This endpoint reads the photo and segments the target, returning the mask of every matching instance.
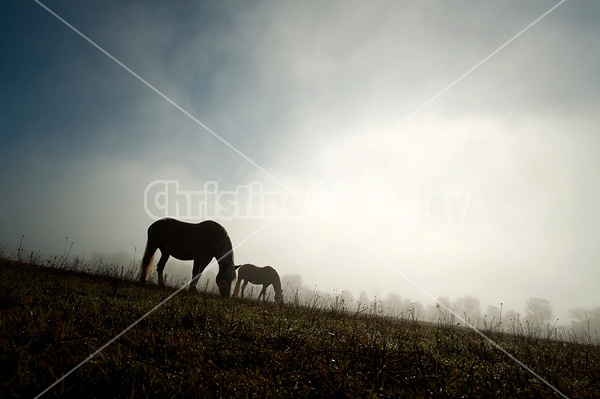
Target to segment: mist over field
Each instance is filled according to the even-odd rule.
[[[447,87],[554,6],[558,1],[446,2],[252,2],[171,4],[166,2],[46,1],[46,6],[203,124],[196,122],[35,2],[9,1],[0,17],[0,84],[2,88],[0,166],[0,247],[7,256],[19,250],[120,262],[135,267],[144,250],[147,227],[157,218],[169,216],[198,223],[206,211],[227,229],[234,245],[236,264],[273,265],[282,276],[300,276],[303,285],[328,293],[350,291],[357,300],[363,291],[369,300],[395,297],[435,307],[435,298],[479,298],[482,314],[491,305],[523,313],[529,298],[547,299],[560,323],[570,323],[568,309],[600,307],[600,212],[600,91],[599,2],[566,1],[451,87]],[[187,269],[171,259],[165,273],[191,276],[191,262]]]

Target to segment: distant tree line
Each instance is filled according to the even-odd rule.
[[[557,321],[549,301],[542,298],[531,297],[526,302],[522,312],[518,312],[512,309],[507,309],[502,302],[498,306],[488,305],[484,312],[479,299],[473,296],[466,296],[453,299],[446,297],[439,297],[436,303],[423,306],[420,302],[401,297],[397,294],[391,293],[382,299],[375,297],[371,300],[365,291],[360,291],[357,299],[351,291],[336,291],[329,293],[318,291],[315,287],[311,288],[303,285],[301,275],[282,275],[282,283],[288,301],[304,304],[308,301],[320,300],[323,304],[328,303],[334,309],[356,312],[408,318],[445,324],[461,324],[465,321],[478,328],[485,329],[497,329],[519,333],[527,333],[528,329],[544,329],[548,335],[553,329],[557,329]],[[591,335],[600,333],[600,307],[592,309],[576,308],[569,311],[571,323],[560,327],[564,330],[570,327],[573,330],[584,331]]]

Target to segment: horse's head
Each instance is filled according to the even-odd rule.
[[[234,267],[225,267],[220,269],[216,277],[216,282],[221,296],[226,297],[230,297],[231,286],[233,281],[235,280],[235,275],[236,275]]]
[[[276,303],[280,305],[284,304],[283,303],[283,291],[281,290],[276,290],[275,293],[275,298],[274,298]]]

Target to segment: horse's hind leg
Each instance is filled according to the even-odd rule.
[[[165,267],[167,261],[170,256],[170,255],[166,253],[162,254],[160,259],[157,265],[158,279],[158,285],[162,287],[164,287],[163,275],[163,271]]]
[[[210,262],[211,258],[207,259],[198,259],[194,260],[192,275],[192,281],[191,281],[189,286],[189,290],[194,290],[196,289],[196,285],[199,279],[199,277],[203,271]]]

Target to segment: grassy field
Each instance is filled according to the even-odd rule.
[[[474,332],[461,327],[445,327],[407,320],[351,314],[312,307],[278,306],[246,300],[223,299],[212,294],[185,292],[178,294],[46,393],[44,397],[433,397],[559,397],[551,389]],[[5,260],[0,262],[0,370],[1,376],[0,397],[34,397],[171,294],[174,291],[112,278],[82,274]],[[488,332],[491,338],[569,397],[600,397],[600,347]]]

